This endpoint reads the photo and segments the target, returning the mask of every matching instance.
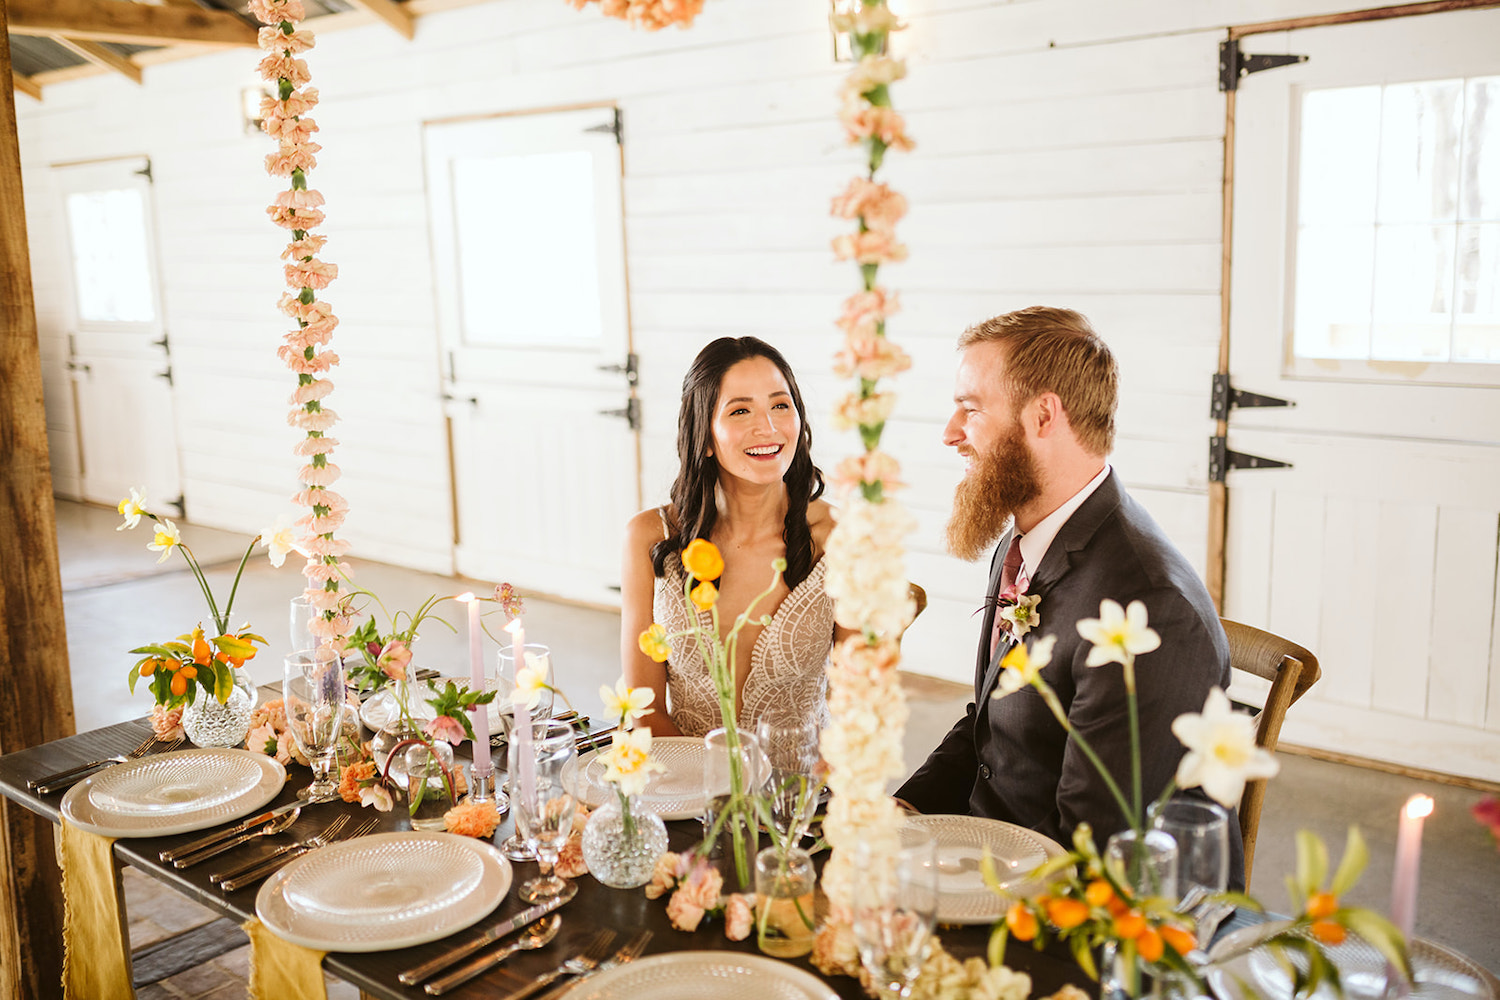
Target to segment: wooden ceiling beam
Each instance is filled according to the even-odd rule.
[[[12,71],[14,91],[26,94],[38,101],[43,99],[42,87],[33,80]]]
[[[153,45],[170,45],[181,41],[223,46],[255,47],[257,31],[234,14],[224,11],[182,6],[157,6],[108,0],[7,0],[10,32],[18,34],[50,36],[62,34],[74,39]]]
[[[64,35],[52,35],[52,40],[72,52],[80,56],[89,62],[125,76],[138,85],[142,83],[142,69],[133,63],[126,57],[106,48],[100,43],[84,39],[74,39]]]
[[[404,5],[391,0],[348,0],[357,8],[362,9],[378,18],[409,40],[414,37],[414,16]]]

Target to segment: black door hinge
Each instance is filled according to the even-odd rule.
[[[639,398],[631,396],[628,400],[625,408],[598,411],[601,415],[625,419],[631,431],[639,431],[641,424],[641,415]]]
[[[613,134],[618,144],[623,145],[623,126],[621,110],[617,107],[612,109],[613,116],[611,121],[586,128],[582,131],[589,133],[606,133]]]
[[[1235,408],[1254,408],[1295,407],[1296,403],[1288,400],[1259,394],[1234,388],[1230,385],[1230,376],[1226,373],[1219,373],[1212,376],[1211,410],[1210,417],[1216,420],[1227,419],[1229,410]]]
[[[1240,79],[1250,74],[1278,67],[1306,62],[1310,58],[1306,55],[1243,54],[1238,38],[1221,41],[1219,48],[1219,90],[1223,92],[1234,91],[1238,89]]]
[[[132,172],[136,175],[143,176],[147,179],[148,183],[154,183],[154,179],[151,164],[148,158],[143,168]]]
[[[1228,469],[1238,469],[1291,468],[1291,463],[1228,450],[1226,436],[1212,436],[1210,439],[1209,482],[1225,482]]]
[[[639,366],[638,355],[633,352],[629,352],[624,365],[616,364],[596,366],[599,371],[612,374],[623,374],[631,387],[637,386],[639,378]]]

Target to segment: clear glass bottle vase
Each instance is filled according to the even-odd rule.
[[[222,704],[210,693],[199,687],[193,703],[184,706],[181,721],[186,736],[197,747],[236,747],[244,741],[249,730],[250,716],[258,700],[258,691],[243,668],[231,668],[233,683],[228,700]]]
[[[634,796],[623,797],[617,793],[590,815],[582,836],[582,853],[591,874],[601,883],[615,888],[633,888],[650,883],[658,859],[667,851],[668,839],[666,828],[660,817],[640,806]]]

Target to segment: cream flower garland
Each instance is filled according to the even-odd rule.
[[[320,100],[305,61],[296,57],[314,46],[314,35],[296,28],[305,15],[302,0],[251,0],[249,10],[265,26],[259,32],[259,46],[268,53],[259,64],[261,76],[275,85],[276,93],[262,98],[262,130],[279,141],[279,149],[265,158],[268,174],[290,178],[290,189],[280,192],[267,211],[273,223],[291,231],[292,240],[282,254],[286,282],[292,291],[283,294],[278,308],[298,325],[286,335],[277,355],[299,376],[287,422],[307,435],[294,448],[295,454],[307,460],[297,476],[304,486],[292,499],[310,512],[296,523],[301,534],[295,546],[307,556],[305,596],[324,614],[309,627],[328,638],[345,635],[349,627],[341,581],[346,568],[340,561],[350,543],[333,537],[349,510],[345,498],[328,488],[340,477],[340,469],[328,459],[339,441],[326,435],[338,416],[322,404],[334,385],[324,374],[339,363],[338,355],[327,348],[338,321],[330,306],[314,296],[338,276],[338,266],[317,258],[327,238],[310,231],[324,221],[322,194],[307,187],[306,173],[315,167],[320,145],[311,139],[318,127],[308,113]]]
[[[901,817],[885,786],[903,773],[902,740],[908,712],[897,674],[900,633],[915,615],[905,572],[903,538],[915,528],[914,518],[891,495],[902,486],[899,463],[878,447],[894,394],[880,391],[878,382],[911,366],[907,354],[886,337],[886,319],[900,309],[898,295],[876,283],[880,264],[905,259],[907,249],[895,239],[895,225],[906,212],[906,199],[875,179],[887,149],[911,150],[902,118],[890,106],[889,85],[905,75],[904,62],[882,55],[889,32],[898,27],[881,0],[867,0],[856,13],[838,19],[837,28],[849,32],[858,61],[841,88],[841,119],[849,142],[863,144],[869,176],[855,177],[830,206],[835,217],[858,221],[856,230],[832,241],[836,259],[855,261],[860,270],[862,289],[847,300],[837,323],[846,335],[834,367],[839,376],[857,378],[857,387],[836,404],[834,420],[842,429],[857,425],[865,451],[840,463],[832,479],[846,497],[827,547],[827,587],[840,625],[860,632],[834,649],[828,670],[831,722],[820,739],[833,793],[823,831],[834,849],[822,882],[831,904],[829,920],[819,931],[812,961],[826,973],[858,974],[859,961],[848,922],[853,872],[849,854],[857,844],[893,840]]]

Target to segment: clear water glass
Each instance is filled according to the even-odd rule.
[[[345,713],[345,675],[341,658],[331,647],[301,650],[285,658],[283,693],[288,728],[298,748],[310,761],[314,782],[298,794],[302,799],[315,799],[334,795],[337,791],[337,778],[332,774],[336,747],[342,733]]]
[[[576,757],[575,732],[570,724],[550,721],[533,723],[534,777],[531,789],[523,789],[523,782],[514,780],[511,800],[516,824],[535,853],[540,870],[540,876],[521,885],[518,896],[528,902],[536,902],[554,897],[566,889],[567,883],[555,874],[553,868],[572,831],[576,810],[576,799],[564,781],[564,772]],[[518,762],[513,748],[510,754],[513,776]]]
[[[325,644],[325,640],[312,631],[311,623],[321,616],[322,612],[309,602],[305,595],[290,599],[289,632],[292,650],[314,649]]]
[[[1184,898],[1196,887],[1210,895],[1223,892],[1228,888],[1230,862],[1229,849],[1229,819],[1227,810],[1213,802],[1182,798],[1177,798],[1153,806],[1147,811],[1150,828],[1172,835],[1177,847],[1177,891]]]
[[[820,760],[818,745],[819,729],[815,720],[793,717],[786,713],[762,718],[756,728],[757,737],[769,762],[770,774],[767,788],[777,840],[788,846],[799,845],[816,813],[824,785],[819,766]]]
[[[938,875],[935,840],[925,829],[905,822],[890,843],[862,843],[855,848],[858,873],[852,884],[853,930],[863,964],[877,996],[885,1000],[908,997],[919,972],[930,953],[938,900]]]
[[[487,687],[498,693],[490,709],[497,717],[508,746],[513,743],[511,736],[514,725],[514,708],[511,701],[511,694],[515,686],[515,667],[513,647],[503,647],[499,650],[496,673],[487,679]],[[537,858],[521,831],[517,816],[514,833],[499,846],[508,859],[518,861],[533,861]],[[555,682],[550,657],[550,648],[544,644],[526,643],[523,653],[536,657],[546,664],[546,683],[551,687]],[[532,720],[551,718],[554,697],[552,690],[544,690],[531,713]],[[513,802],[515,792],[512,781],[515,771],[512,752],[508,752],[506,797]]]

